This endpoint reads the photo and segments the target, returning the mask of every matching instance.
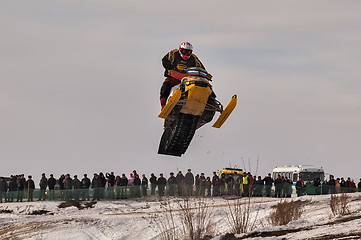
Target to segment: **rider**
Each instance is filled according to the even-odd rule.
[[[205,68],[201,62],[194,53],[192,55],[193,47],[189,42],[182,42],[179,47],[179,49],[175,49],[166,54],[162,59],[162,63],[165,70],[164,76],[166,77],[165,81],[164,81],[160,91],[160,101],[162,109],[165,105],[168,97],[173,86],[180,84],[182,78],[188,75],[186,73],[187,68],[192,67],[199,67],[205,69]]]

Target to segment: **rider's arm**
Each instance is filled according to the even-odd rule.
[[[163,67],[167,70],[173,70],[175,68],[173,64],[174,62],[174,56],[172,59],[172,51],[168,53],[162,58],[162,63]]]
[[[194,66],[197,67],[203,68],[205,71],[206,69],[202,63],[195,54],[192,54],[192,56],[194,59]]]

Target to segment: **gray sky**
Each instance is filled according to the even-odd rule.
[[[0,121],[0,174],[7,175],[20,173],[31,174],[39,179],[41,172],[58,176],[62,173],[78,174],[113,171],[117,174],[128,173],[134,169],[141,173],[164,173],[191,168],[196,173],[204,172],[208,175],[224,167],[236,166],[264,176],[276,166],[299,164],[310,164],[324,168],[327,173],[358,179],[360,175],[361,139],[361,52],[360,1],[291,1],[161,1],[38,1],[9,1],[0,2]],[[163,121],[157,117],[160,110],[159,89],[164,80],[161,59],[169,50],[177,48],[182,40],[193,43],[195,53],[214,76],[213,87],[219,99],[225,106],[234,94],[238,95],[238,106],[221,129],[213,129],[210,123],[199,130],[185,155],[180,158],[157,155]]]

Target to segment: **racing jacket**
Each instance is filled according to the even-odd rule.
[[[162,60],[163,68],[164,66],[165,70],[164,76],[167,77],[172,77],[181,80],[181,78],[185,77],[187,68],[192,67],[200,67],[204,69],[206,68],[204,66],[195,54],[191,54],[191,55],[188,60],[184,60],[181,56],[179,50],[180,49],[174,49],[165,55]]]

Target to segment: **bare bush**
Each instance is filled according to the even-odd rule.
[[[214,235],[216,231],[214,222],[213,221],[214,211],[213,204],[208,199],[204,198],[183,198],[182,200],[177,202],[181,210],[179,215],[180,217],[184,235],[192,239],[202,239],[206,236],[210,236]]]
[[[169,202],[161,204],[161,208],[164,210],[163,212],[152,216],[151,220],[159,234],[158,238],[164,240],[172,240],[186,238],[198,240],[203,239],[208,236],[213,236],[216,232],[215,226],[213,220],[213,204],[208,200],[204,198],[184,198],[177,201],[175,205],[173,205]]]
[[[155,230],[159,233],[158,239],[163,240],[174,240],[179,238],[179,232],[178,227],[174,220],[175,217],[173,208],[171,205],[169,199],[168,201],[161,203],[161,207],[162,211],[161,213],[153,214],[150,219],[150,223],[154,226]]]
[[[258,214],[258,210],[253,216],[252,213],[252,207],[253,203],[251,201],[251,197],[247,197],[245,202],[241,200],[243,199],[239,198],[238,198],[232,202],[228,202],[228,206],[227,219],[232,233],[235,234],[246,233],[255,229],[255,224],[257,220]]]
[[[348,205],[350,201],[349,197],[346,193],[342,193],[340,196],[333,194],[331,196],[330,203],[330,207],[332,212],[334,216],[339,215],[345,215],[350,214],[350,210]]]
[[[274,226],[286,225],[287,224],[292,221],[297,220],[301,217],[302,213],[302,202],[300,201],[293,201],[287,202],[287,200],[282,201],[282,199],[276,206],[275,210],[271,212],[270,216],[268,218],[269,223]]]

